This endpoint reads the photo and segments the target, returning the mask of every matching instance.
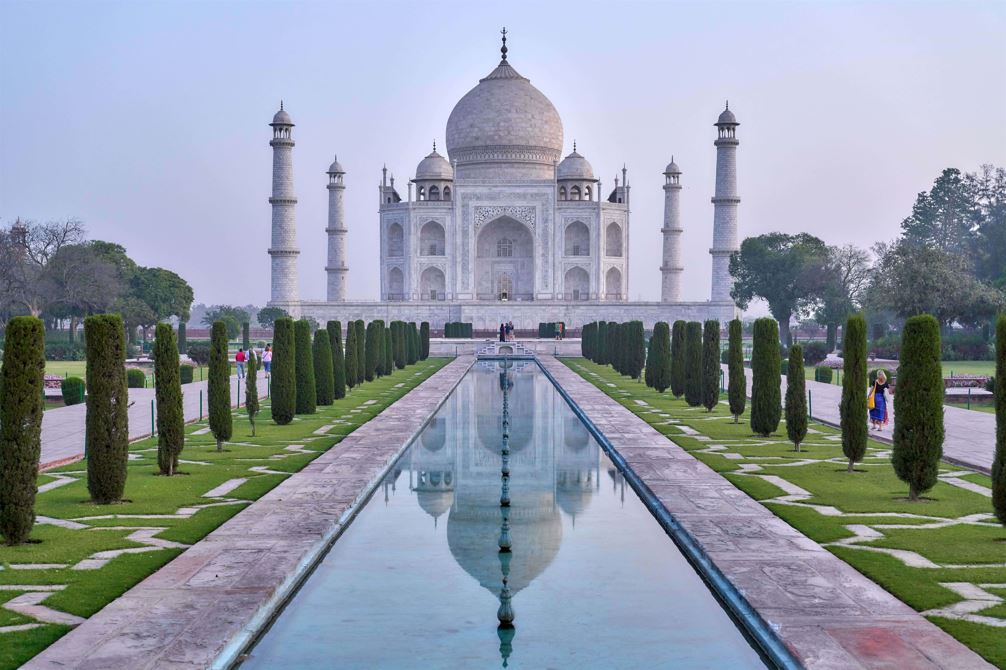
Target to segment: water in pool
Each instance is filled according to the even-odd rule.
[[[480,362],[469,372],[417,440],[407,449],[354,521],[249,654],[242,668],[760,668],[766,665],[534,362],[523,362],[505,370],[497,362]],[[509,510],[500,506],[504,387],[509,411]],[[505,514],[512,551],[499,552]],[[512,627],[499,627],[508,610],[512,610]]]

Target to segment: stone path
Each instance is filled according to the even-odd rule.
[[[83,457],[86,410],[86,404],[81,404],[44,411],[42,429],[42,449],[40,464],[42,470],[78,460]],[[128,411],[129,439],[134,440],[151,435],[151,403],[155,398],[155,389],[129,389],[129,400],[131,405]],[[193,421],[199,418],[200,404],[200,392],[202,392],[202,409],[204,418],[208,413],[208,380],[182,385],[185,422]],[[260,397],[266,397],[268,384],[264,373],[259,373],[258,384]],[[238,381],[236,376],[231,376],[232,405],[237,403]],[[240,396],[243,403],[245,396],[244,380],[240,386]]]
[[[559,361],[547,355],[540,360],[668,510],[767,623],[803,665],[813,670],[910,668],[914,670],[963,670],[992,668],[983,659],[869,579],[782,520]]]
[[[29,669],[156,669],[227,667],[295,587],[307,568],[315,562],[391,465],[474,363],[473,356],[456,359],[319,457],[165,566],[84,622],[22,667]]]
[[[945,438],[943,447],[944,459],[948,462],[985,473],[990,474],[994,453],[996,428],[994,414],[944,405]],[[818,382],[808,379],[806,385],[811,394],[813,408],[813,418],[837,426],[840,422],[839,406],[841,398],[842,386]],[[890,422],[883,431],[869,431],[872,439],[891,444],[894,421],[893,402],[889,402]],[[750,398],[752,380],[752,371],[746,367],[748,394]],[[785,375],[782,381],[783,398],[785,393]],[[724,375],[727,375],[727,367],[723,364]]]

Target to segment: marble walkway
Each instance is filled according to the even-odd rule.
[[[84,622],[22,667],[28,669],[164,669],[226,667],[267,620],[270,612],[292,592],[304,569],[316,560],[414,436],[439,407],[475,361],[470,355],[451,362],[395,403],[165,566]]]
[[[42,448],[39,469],[43,470],[81,459],[84,453],[86,405],[82,403],[44,411],[42,430]],[[129,390],[130,407],[128,411],[129,441],[149,436],[151,432],[151,403],[155,398],[155,388],[134,388]],[[202,412],[205,417],[208,412],[207,380],[182,385],[184,414],[186,422],[198,420],[200,411],[200,393],[202,393]],[[258,386],[260,397],[266,397],[268,387],[264,372],[258,375]],[[236,375],[231,377],[231,388],[232,406],[238,401],[238,381]],[[244,380],[240,386],[240,398],[243,403],[245,395]]]
[[[992,668],[987,662],[866,577],[779,518],[555,358],[544,355],[540,360],[673,516],[692,535],[710,558],[806,668],[817,670],[910,668],[914,670],[963,670]]]
[[[994,454],[996,430],[994,414],[944,405],[944,424],[945,428],[944,451],[944,461],[990,475]],[[805,384],[811,395],[813,418],[836,427],[840,422],[839,404],[841,399],[842,387],[836,384],[821,383],[808,379]],[[894,422],[893,402],[889,402],[890,422],[882,431],[869,431],[870,438],[891,445]],[[746,368],[748,398],[751,392],[752,374],[750,368]],[[784,398],[786,382],[784,375],[781,383]],[[727,366],[723,365],[724,379],[727,374]]]

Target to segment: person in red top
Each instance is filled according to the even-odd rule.
[[[244,378],[244,365],[247,357],[243,349],[244,348],[240,348],[235,357],[235,361],[237,366],[237,373],[239,380]]]

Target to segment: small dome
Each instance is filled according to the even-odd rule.
[[[734,114],[730,111],[728,105],[725,110],[719,115],[717,123],[714,125],[739,125]]]
[[[680,175],[681,171],[679,167],[674,160],[672,155],[672,161],[666,166],[664,174],[676,175],[674,174]]]
[[[421,161],[417,167],[415,180],[453,180],[454,176],[453,168],[445,158],[437,152],[434,145],[434,150]]]
[[[292,126],[294,125],[290,116],[283,108],[282,102],[281,107],[279,111],[276,112],[270,125],[275,126],[281,125],[284,126]]]
[[[574,148],[573,152],[564,158],[558,166],[557,171],[557,180],[585,180],[594,181],[594,175],[590,163],[581,155]]]
[[[336,156],[335,158],[330,166],[327,171],[328,174],[343,174],[346,172],[338,161]]]

